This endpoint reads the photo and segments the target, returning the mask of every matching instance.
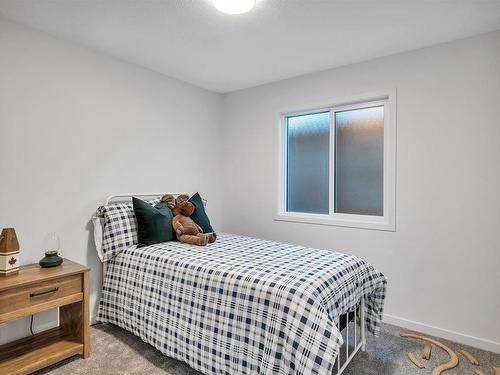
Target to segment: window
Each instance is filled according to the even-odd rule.
[[[278,215],[277,220],[297,221],[301,222],[387,230],[395,230],[395,93],[388,93],[381,96],[348,104],[334,105],[315,110],[283,114],[281,124],[280,183]]]
[[[320,112],[286,117],[287,147],[287,173],[286,212],[302,212],[322,214],[328,214],[329,210],[329,164],[330,112]]]

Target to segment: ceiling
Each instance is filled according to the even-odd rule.
[[[217,11],[210,0],[0,0],[0,12],[6,17],[54,35],[213,91],[223,93],[339,66],[500,29],[500,0],[297,0],[257,0],[257,6],[245,15],[226,15]]]

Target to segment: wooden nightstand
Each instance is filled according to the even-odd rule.
[[[43,311],[59,307],[59,314],[60,326],[55,328],[0,346],[0,374],[28,374],[40,369],[77,354],[81,354],[86,359],[89,355],[89,273],[90,269],[64,258],[63,265],[51,268],[41,268],[38,264],[21,267],[18,275],[0,278],[0,324]]]

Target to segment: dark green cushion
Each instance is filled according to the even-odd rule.
[[[174,236],[172,226],[172,212],[165,202],[160,202],[154,207],[147,203],[137,198],[133,197],[133,206],[137,222],[138,238],[138,247],[146,246],[162,242],[170,241],[174,239]]]
[[[189,201],[193,203],[195,207],[195,212],[191,215],[191,219],[201,227],[204,233],[209,233],[214,231],[210,223],[210,221],[205,211],[205,208],[201,197],[198,192],[192,196]]]

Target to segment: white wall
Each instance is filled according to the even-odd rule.
[[[208,200],[208,211],[217,229],[220,218],[220,183],[217,177],[220,167],[219,142],[221,110],[220,96],[149,71],[56,39],[9,22],[0,18],[0,227],[15,227],[21,247],[21,264],[37,262],[42,256],[42,241],[47,232],[56,231],[61,239],[61,253],[66,257],[92,267],[91,286],[92,314],[96,313],[96,302],[101,280],[100,266],[93,245],[91,215],[109,194],[120,192],[194,192],[198,189]],[[27,319],[0,326],[0,343],[28,333]],[[38,329],[52,324],[57,315],[52,313],[36,315],[35,322]]]
[[[500,111],[500,31],[478,37],[304,76],[229,94],[224,99],[223,160],[224,186],[223,230],[227,231],[311,246],[330,248],[355,254],[366,259],[387,275],[389,281],[386,312],[390,321],[500,352]],[[312,108],[356,95],[397,87],[397,232],[389,232],[273,221],[276,210],[278,129],[280,112]]]

